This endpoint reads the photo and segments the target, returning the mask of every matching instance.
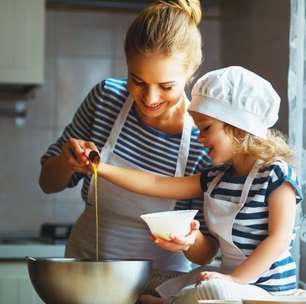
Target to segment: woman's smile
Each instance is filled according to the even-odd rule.
[[[155,112],[159,110],[165,103],[166,102],[157,103],[149,105],[147,105],[144,101],[143,104],[147,110],[148,109],[150,111]]]

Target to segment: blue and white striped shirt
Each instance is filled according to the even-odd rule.
[[[42,162],[50,156],[60,155],[62,144],[69,138],[77,138],[94,142],[99,150],[102,149],[108,137],[116,118],[128,96],[127,81],[109,78],[100,83],[93,88],[85,100],[78,109],[71,123],[67,126],[59,139],[49,147],[47,151],[42,157]],[[134,104],[133,105],[121,131],[117,142],[114,149],[114,153],[126,160],[142,168],[147,170],[169,176],[174,176],[175,172],[181,138],[181,134],[171,135],[144,124],[138,115]],[[191,134],[191,141],[188,159],[185,171],[185,175],[192,175],[209,165],[210,161],[207,155],[207,151],[197,139],[199,133],[199,129],[193,128]],[[192,200],[177,202],[175,209],[200,209],[196,217],[205,228],[202,210],[202,198]],[[90,182],[90,177],[79,173],[75,173],[72,178],[68,186],[73,187],[83,178],[82,197],[86,203],[88,190]]]
[[[297,205],[302,199],[302,191],[297,177],[292,167],[284,161],[276,161],[267,166],[261,168],[257,173],[254,179],[245,204],[235,218],[232,230],[233,243],[248,257],[256,248],[268,235],[268,218],[269,214],[268,207],[268,199],[270,194],[284,182],[290,183],[295,190]],[[296,266],[289,252],[289,247],[288,252],[284,254],[276,260],[266,272],[262,274],[258,280],[254,284],[268,291],[273,294],[285,294],[296,288]],[[209,167],[203,170],[201,176],[201,186],[204,192],[208,189],[209,185],[215,176],[223,170],[224,174],[220,181],[213,191],[211,195],[215,198],[238,203],[242,192],[243,185],[246,179],[246,176],[234,176],[232,173],[232,167],[219,166],[221,167]],[[295,233],[293,230],[292,237],[294,241]]]

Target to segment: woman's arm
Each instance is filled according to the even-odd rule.
[[[73,173],[73,171],[67,166],[65,164],[62,160],[61,156],[53,156],[45,160],[42,166],[40,175],[39,180],[39,184],[42,190],[46,193],[50,193],[59,192],[65,189],[69,182]]]
[[[44,192],[49,193],[58,192],[64,190],[70,182],[73,174],[77,172],[87,174],[91,172],[91,168],[89,167],[87,157],[83,154],[91,150],[97,150],[96,145],[90,141],[94,120],[97,114],[97,105],[103,100],[105,81],[98,84],[91,90],[86,98],[81,104],[74,115],[72,121],[65,128],[61,136],[48,149],[47,155],[56,154],[56,156],[50,156],[43,160],[39,182],[41,188]],[[78,175],[73,181],[77,181],[82,175]],[[80,131],[80,121],[82,121],[82,127]],[[45,158],[46,154],[42,157]]]
[[[153,196],[162,198],[183,199],[189,199],[202,196],[202,192],[200,184],[200,175],[189,176],[185,177],[169,177],[161,176],[137,170],[121,168],[109,165],[104,163],[99,165],[98,174],[113,183],[130,191],[145,195]]]
[[[264,240],[258,246],[247,259],[230,274],[235,281],[242,283],[246,283],[259,276],[266,271],[277,258],[288,249],[290,243],[295,220],[296,202],[295,192],[289,183],[285,182],[271,194],[268,201],[269,208],[268,237]]]

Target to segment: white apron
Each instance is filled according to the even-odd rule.
[[[243,187],[239,203],[235,203],[211,197],[212,192],[225,173],[221,172],[213,179],[204,195],[204,216],[209,232],[217,238],[221,253],[222,261],[221,268],[212,270],[224,273],[229,273],[245,260],[247,258],[242,251],[233,243],[232,236],[232,230],[235,218],[246,202],[250,188],[260,166],[260,162],[256,162],[247,177]],[[160,285],[157,289],[158,292],[164,299],[175,295],[184,287],[195,283],[198,273],[206,270],[211,271],[205,266],[201,266],[201,267],[188,274],[170,280]]]
[[[260,166],[260,162],[256,162],[247,177],[244,183],[239,203],[222,200],[211,197],[212,192],[225,173],[223,171],[214,178],[208,188],[207,192],[204,193],[204,215],[209,231],[217,238],[221,252],[222,262],[220,272],[224,273],[228,273],[232,271],[247,258],[242,251],[233,243],[232,236],[232,230],[235,218],[246,202],[251,186]]]
[[[144,213],[173,210],[177,201],[167,199],[153,198],[133,193],[125,190],[111,183],[100,177],[98,181],[99,197],[99,250],[100,258],[119,258],[152,259],[154,268],[165,270],[187,271],[190,270],[190,264],[182,253],[171,253],[160,248],[149,239],[149,231],[145,223],[140,219],[140,215]],[[74,226],[69,240],[67,245],[66,256],[73,257],[95,257],[95,208],[93,178],[89,188],[86,208]],[[125,122],[133,103],[133,99],[130,95],[122,108],[113,126],[109,136],[101,152],[101,162],[127,168],[132,168],[144,171],[145,170],[129,162],[112,152],[116,144],[121,130]],[[191,117],[186,113],[185,115],[178,159],[176,167],[175,176],[184,176],[186,166],[189,152],[192,123]]]

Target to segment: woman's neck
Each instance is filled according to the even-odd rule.
[[[248,155],[242,154],[244,155],[238,154],[233,157],[232,163],[234,171],[234,174],[238,176],[247,176],[253,167],[256,161],[257,160],[253,157]]]

